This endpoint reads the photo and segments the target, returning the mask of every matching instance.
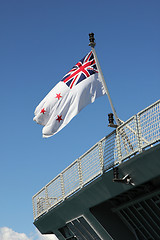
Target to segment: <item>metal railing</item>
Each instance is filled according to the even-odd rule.
[[[138,153],[142,152],[146,148],[151,146],[160,140],[160,99],[158,101],[129,119],[129,120],[121,124],[117,129],[107,136],[102,139],[84,154],[70,165],[55,178],[44,187],[36,194],[32,197],[33,205],[33,210],[34,220],[51,209],[59,204],[67,198],[78,191],[83,187],[88,184],[96,178],[101,175],[106,171],[110,169],[115,165],[119,164],[123,161],[128,159]]]

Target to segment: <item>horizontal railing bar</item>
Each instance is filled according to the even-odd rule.
[[[123,162],[128,158],[132,157],[134,155],[140,151],[136,150],[131,153],[126,155],[124,155],[126,156],[122,158],[122,162]]]
[[[65,198],[66,198],[73,194],[73,193],[79,191],[77,190],[82,188],[80,186],[76,188],[67,194],[66,194]]]
[[[60,174],[59,174],[47,184],[44,186],[46,187],[50,186],[52,183],[60,177]]]
[[[67,167],[61,172],[61,174],[65,173],[65,172],[77,163],[78,163],[78,159],[77,159]]]
[[[81,159],[85,157],[87,155],[95,148],[99,145],[98,144],[97,142],[96,144],[89,149],[89,150],[79,157],[79,159]]]
[[[136,114],[139,115],[140,115],[145,112],[149,110],[155,106],[159,103],[160,103],[160,99],[158,100],[157,101],[146,108],[142,110],[138,113]]]
[[[41,192],[45,191],[45,186],[35,194],[32,198],[33,199],[38,196]]]
[[[117,131],[118,130],[122,128],[134,119],[135,119],[135,116],[137,115],[135,115],[133,116],[127,120],[127,121],[122,123],[122,124],[117,127]]]
[[[143,146],[142,150],[143,150],[148,147],[152,147],[152,145],[153,145],[160,141],[160,138],[152,142],[150,142],[150,143]]]

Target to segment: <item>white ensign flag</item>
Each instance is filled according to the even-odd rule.
[[[94,102],[96,98],[101,96],[105,94],[105,91],[102,84],[101,77],[99,76],[96,64],[92,50],[70,70],[63,78],[47,95],[40,103],[35,110],[35,116],[33,120],[40,124],[44,126],[42,132],[44,138],[47,138],[57,133],[69,123],[74,116],[75,116],[87,105]]]

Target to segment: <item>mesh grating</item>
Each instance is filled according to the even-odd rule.
[[[45,198],[45,188],[43,188],[33,199],[33,205],[34,207],[33,212],[34,216],[39,216],[40,214],[44,214],[43,213],[46,209],[47,208]]]
[[[59,175],[58,177],[49,183],[47,187],[47,192],[48,206],[49,208],[56,204],[58,202],[62,200],[62,195],[61,180]]]
[[[139,126],[141,131],[142,145],[144,147],[149,144],[149,143],[154,142],[158,140],[160,135],[160,102],[158,102],[158,103],[137,114],[139,118]]]
[[[82,174],[82,179],[84,184],[88,182],[95,177],[100,173],[101,173],[101,166],[99,156],[99,148],[97,143],[87,154],[86,154],[81,157],[80,158]]]
[[[121,126],[117,128],[116,146],[116,150],[117,150],[116,156],[119,156],[120,159],[124,159],[125,158],[131,154],[136,153],[134,152],[138,151],[138,144],[137,127],[136,116],[133,117]]]
[[[104,170],[106,170],[110,168],[114,165],[114,158],[115,146],[115,142],[116,132],[114,132],[116,131],[112,132],[112,134],[103,140],[102,141],[103,158]]]
[[[70,194],[78,188],[80,187],[80,182],[78,170],[78,162],[76,162],[78,161],[74,162],[74,164],[64,171],[62,175],[63,175],[64,192],[65,196],[66,196]]]

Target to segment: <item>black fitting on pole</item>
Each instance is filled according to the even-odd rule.
[[[117,128],[117,126],[118,125],[114,124],[114,117],[113,113],[109,113],[108,116],[109,125],[108,126],[110,127]]]
[[[94,33],[89,33],[89,42],[90,40],[89,46],[93,47],[94,48],[96,44],[94,41],[95,40],[94,35]]]
[[[109,113],[108,116],[109,125],[110,124],[114,124],[114,122],[113,113]]]

